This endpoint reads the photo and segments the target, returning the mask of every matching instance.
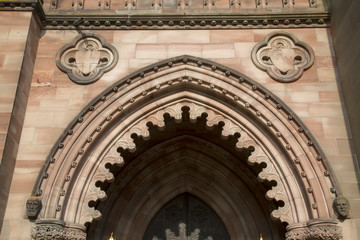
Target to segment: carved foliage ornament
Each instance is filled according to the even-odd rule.
[[[278,81],[283,82],[293,82],[300,78],[305,70],[311,67],[314,61],[314,53],[311,47],[305,43],[299,41],[296,37],[289,33],[281,31],[271,33],[265,37],[264,41],[257,44],[252,51],[251,57],[254,64],[260,69],[267,72],[269,76]]]
[[[317,218],[319,219],[314,219],[310,220],[306,223],[302,224],[295,224],[287,226],[286,231],[287,229],[286,236],[286,240],[342,240],[342,232],[341,227],[337,225],[338,221],[334,219]]]
[[[32,240],[86,240],[85,226],[74,225],[74,224],[70,225],[63,221],[55,219],[47,219],[45,220],[40,220],[36,221],[35,226],[32,228],[31,237]]]
[[[116,49],[105,41],[101,36],[91,33],[82,34],[77,37],[70,43],[63,46],[57,53],[56,60],[57,65],[62,71],[66,72],[72,81],[79,84],[89,84],[98,80],[104,73],[109,71],[114,68],[118,60],[118,54]]]

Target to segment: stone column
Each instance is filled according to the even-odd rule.
[[[65,222],[61,220],[55,219],[43,219],[35,222],[35,225],[32,230],[31,237],[32,240],[86,240],[86,230],[85,226],[78,224]]]
[[[341,229],[338,225],[338,221],[336,219],[328,218],[319,218],[317,219],[312,219],[305,223],[300,223],[294,224],[287,226],[286,240],[342,240],[342,233]]]

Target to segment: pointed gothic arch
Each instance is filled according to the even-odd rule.
[[[106,192],[100,189],[98,184],[102,182],[111,182],[116,179],[109,169],[110,165],[123,166],[124,160],[117,150],[120,148],[135,152],[137,147],[132,136],[136,135],[145,139],[150,138],[149,123],[160,128],[165,127],[165,114],[179,121],[183,120],[183,108],[188,108],[190,121],[195,121],[205,114],[207,128],[223,123],[221,137],[238,136],[234,149],[252,149],[248,161],[249,165],[260,164],[262,168],[257,177],[261,181],[276,182],[266,193],[264,198],[283,203],[270,213],[272,217],[287,225],[287,239],[310,239],[314,235],[321,235],[325,239],[340,239],[340,230],[333,219],[332,200],[340,191],[335,178],[324,154],[314,138],[301,121],[284,103],[266,89],[246,76],[226,67],[207,60],[188,56],[181,56],[163,61],[144,68],[132,74],[110,87],[90,103],[70,125],[55,145],[43,166],[33,190],[32,196],[41,199],[43,206],[32,235],[34,239],[40,239],[46,227],[54,229],[53,233],[62,235],[65,240],[70,233],[76,233],[79,239],[86,239],[86,224],[101,218],[101,212],[93,206],[90,202],[105,201],[107,197]]]

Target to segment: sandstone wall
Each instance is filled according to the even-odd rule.
[[[0,239],[29,239],[29,234],[31,223],[24,218],[25,210],[25,202],[30,194],[41,166],[59,136],[87,103],[109,86],[135,70],[167,58],[185,54],[206,58],[232,68],[250,77],[270,90],[286,103],[305,123],[322,147],[337,177],[344,196],[350,199],[352,209],[351,214],[353,218],[360,218],[360,197],[352,146],[352,140],[349,136],[348,121],[344,107],[334,55],[328,29],[292,29],[286,30],[311,46],[315,53],[315,63],[297,82],[287,84],[274,81],[264,72],[255,67],[250,58],[250,52],[257,42],[262,41],[266,35],[274,30],[238,30],[144,31],[95,31],[101,35],[118,50],[120,59],[116,67],[92,85],[77,85],[68,79],[67,75],[57,68],[55,62],[55,54],[61,46],[74,38],[79,32],[58,30],[48,31],[43,31],[40,38],[27,108],[11,190],[4,226]],[[344,224],[347,234],[352,234],[354,221],[346,220]],[[355,239],[353,235],[344,239]]]
[[[0,229],[2,225],[14,170],[23,124],[31,81],[31,75],[32,75],[40,30],[36,21],[31,12],[10,12],[2,11],[0,14],[0,154],[1,158],[0,165]]]

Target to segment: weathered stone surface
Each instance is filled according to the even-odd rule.
[[[167,32],[159,30],[143,31],[131,30],[127,31],[107,30],[104,34],[105,39],[117,48],[121,60],[115,68],[91,85],[79,86],[68,80],[67,75],[55,67],[54,56],[59,48],[78,34],[76,30],[48,30],[42,32],[42,37],[38,40],[39,46],[27,107],[24,127],[17,157],[4,226],[0,236],[0,240],[17,239],[28,239],[30,235],[30,223],[28,219],[24,219],[26,202],[41,167],[56,141],[69,124],[89,102],[108,87],[133,72],[163,59],[180,55],[184,53],[210,59],[245,74],[267,88],[290,107],[305,123],[308,128],[323,149],[338,179],[342,194],[348,198],[351,204],[351,219],[346,219],[341,226],[346,225],[347,229],[351,229],[359,215],[357,171],[354,167],[353,139],[349,132],[346,113],[342,109],[343,103],[341,93],[338,86],[338,77],[331,43],[325,29],[286,29],[302,41],[309,43],[314,50],[316,58],[314,65],[295,83],[287,84],[277,83],[264,72],[256,68],[251,62],[250,55],[251,48],[272,30],[260,29],[234,29],[230,31],[212,30],[198,30],[194,31],[176,30]],[[18,82],[19,69],[14,65],[13,70],[3,68],[6,54],[23,49],[12,44],[22,41],[14,39],[11,44],[4,44],[0,54],[0,77],[2,83],[11,84]],[[8,110],[10,99],[0,100],[1,109],[0,126],[0,134],[4,134],[8,129],[11,114]],[[0,34],[1,42],[10,35],[10,27],[3,27],[4,35]],[[214,91],[215,95],[228,96],[229,89]],[[349,233],[354,230],[348,230],[344,235],[344,239],[357,239]],[[211,81],[212,77],[193,82],[201,87],[207,79]],[[147,199],[156,207],[156,201],[161,201],[160,196],[155,199]],[[23,36],[14,30],[11,34],[13,38]],[[350,85],[344,90],[349,92],[358,85]],[[14,20],[14,25],[22,21],[20,15],[16,15],[20,18]],[[123,86],[122,91],[130,89],[132,84]],[[148,212],[140,212],[139,216],[146,218]],[[248,93],[256,92],[249,85]],[[122,199],[122,205],[126,206],[127,199]],[[226,70],[220,77],[226,79]],[[205,166],[193,164],[196,169]],[[7,64],[11,64],[11,60],[16,58],[8,58]],[[21,128],[16,126],[16,136]],[[321,169],[320,174],[325,174],[326,169]],[[351,111],[357,111],[355,103]],[[107,115],[103,115],[102,120],[106,121]],[[306,218],[305,212],[299,217]],[[238,83],[238,78],[230,81]],[[141,95],[150,93],[139,91]],[[281,108],[276,113],[283,114]],[[137,184],[142,179],[135,178]],[[142,84],[147,80],[143,80],[138,83]],[[355,98],[359,95],[348,95]],[[96,34],[102,34],[100,29]],[[149,194],[144,189],[143,194]],[[160,51],[153,51],[152,47]],[[248,109],[254,109],[252,105]],[[4,200],[2,194],[0,200]],[[195,78],[198,74],[193,73]],[[79,200],[74,198],[74,202]]]

